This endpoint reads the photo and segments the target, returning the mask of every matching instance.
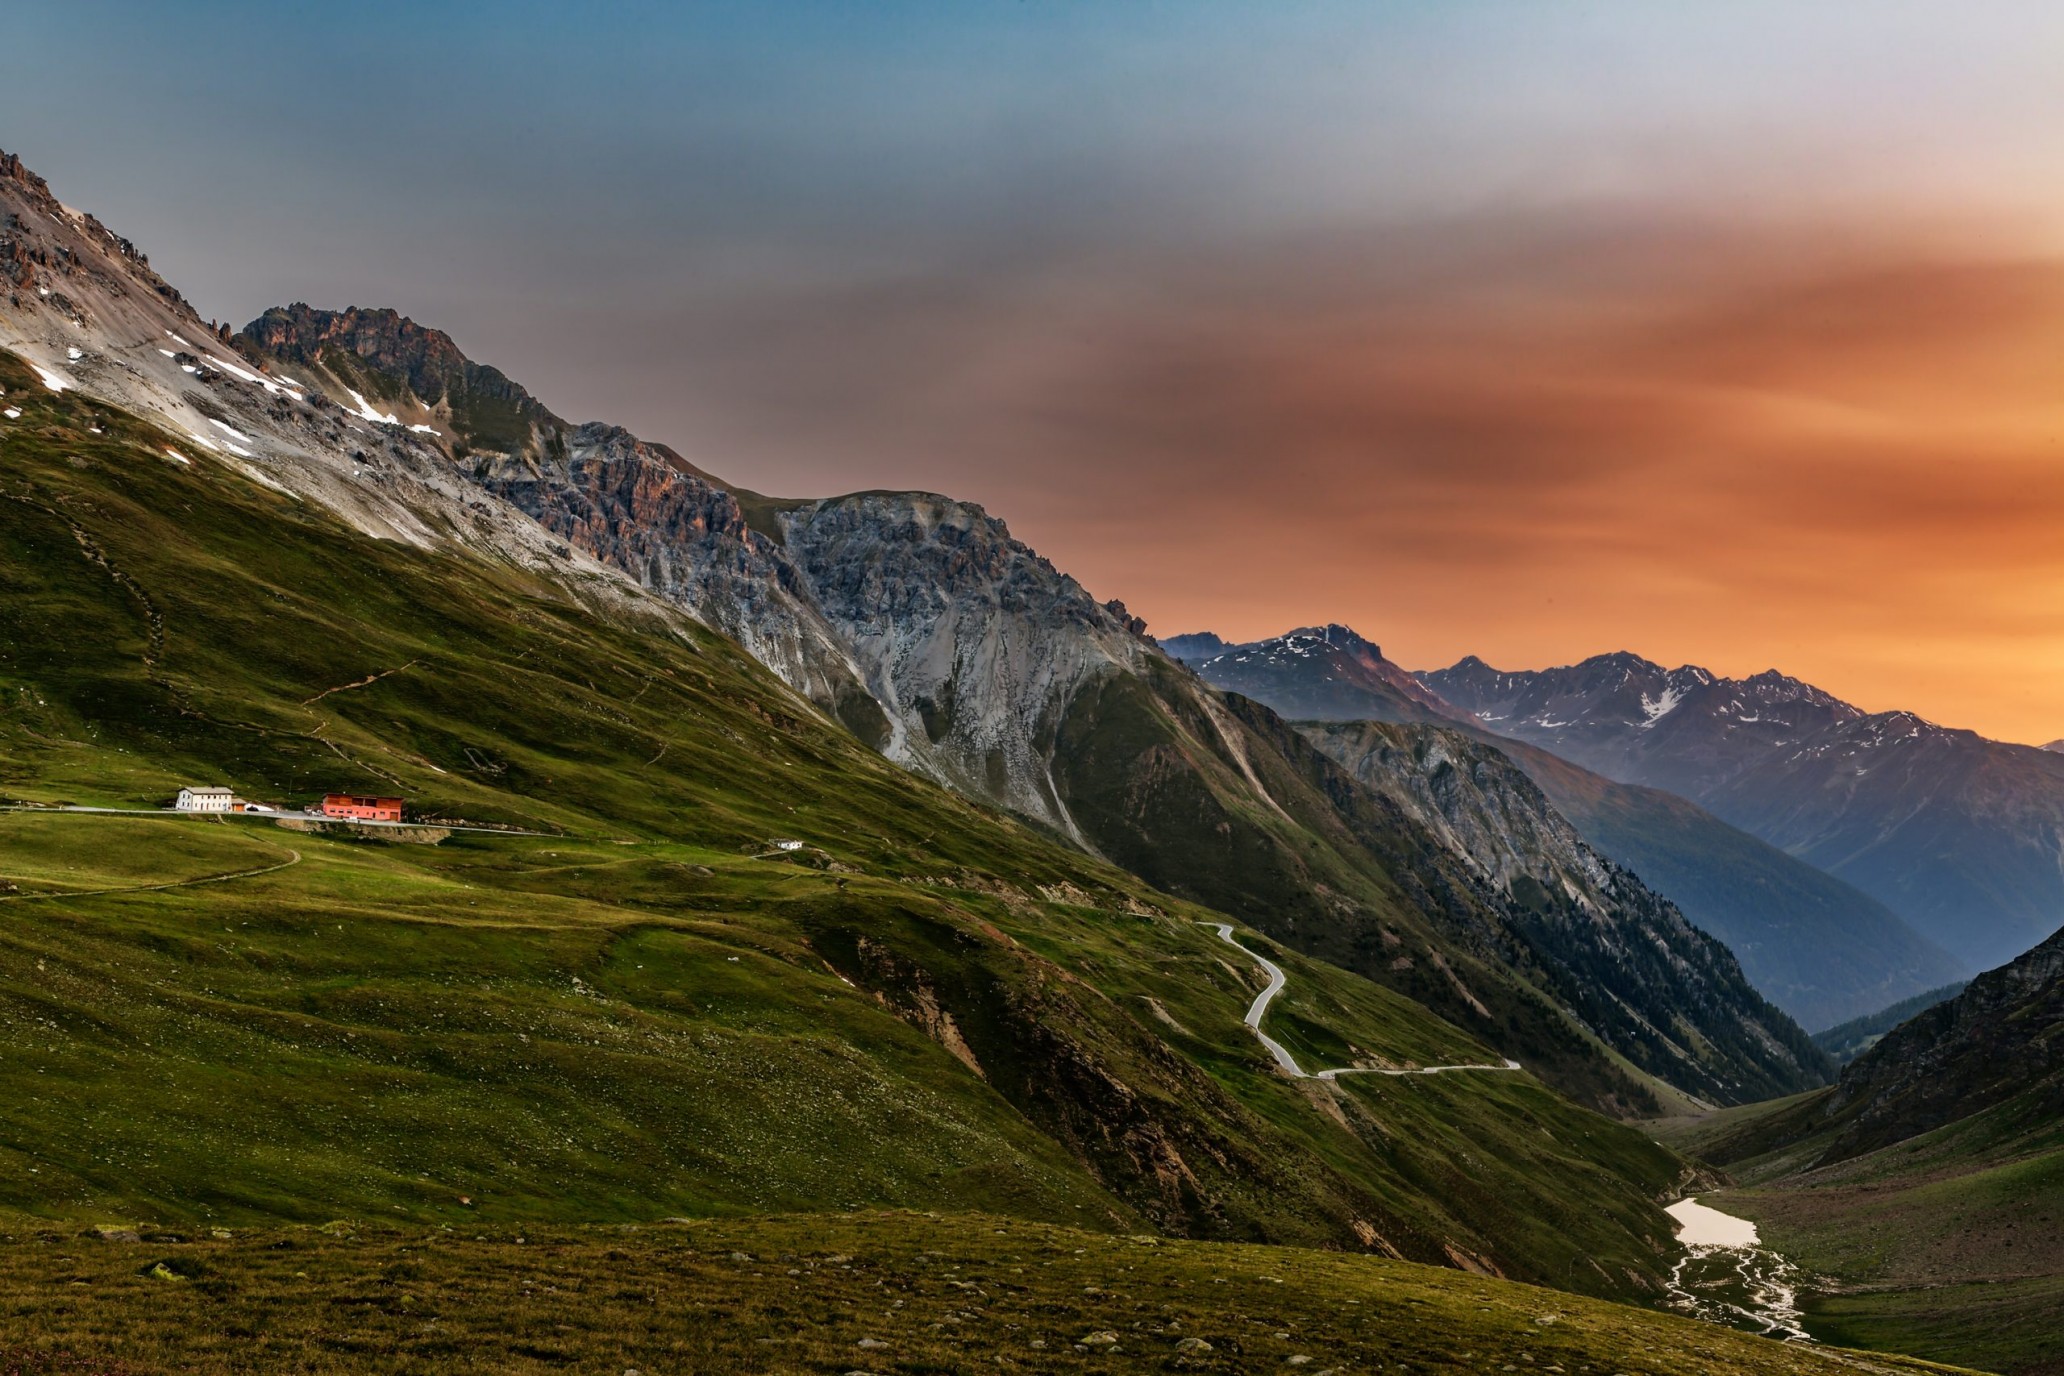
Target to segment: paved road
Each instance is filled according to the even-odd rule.
[[[1286,975],[1279,966],[1240,944],[1235,938],[1230,923],[1202,923],[1214,927],[1221,939],[1259,964],[1269,977],[1269,984],[1252,1002],[1244,1020],[1286,1074],[1294,1078],[1334,1079],[1343,1075],[1368,1074],[1396,1076],[1437,1074],[1459,1071],[1517,1071],[1523,1068],[1518,1061],[1508,1059],[1501,1064],[1463,1064],[1394,1069],[1351,1067],[1308,1072],[1301,1068],[1290,1051],[1262,1030],[1261,1022],[1270,1004],[1286,986]]]

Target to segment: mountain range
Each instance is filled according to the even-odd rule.
[[[1386,658],[1380,648],[1343,625],[1302,628],[1269,640],[1231,645],[1214,635],[1170,637],[1162,643],[1212,684],[1262,700],[1291,717],[1317,722],[1375,721],[1464,731],[1518,764],[1590,844],[1673,900],[1696,925],[1726,941],[1759,991],[1810,1027],[1821,1028],[1864,1015],[1957,978],[1967,968],[1869,896],[1667,791],[1615,781],[1518,737],[1505,735]]]
[[[9,166],[0,327],[0,836],[9,937],[0,960],[0,1208],[14,1233],[127,1221],[91,1245],[149,1235],[169,1275],[192,1276],[193,1238],[364,1219],[432,1241],[553,1227],[640,1228],[674,1216],[837,1215],[880,1237],[924,1229],[926,1213],[985,1214],[979,1235],[1031,1223],[1125,1235],[1328,1248],[1638,1300],[1663,1293],[1672,1237],[1660,1204],[1699,1168],[1570,1096],[1632,1111],[1674,1092],[1570,1019],[1548,990],[1557,971],[1501,963],[1521,939],[1448,851],[1393,813],[1326,814],[1261,735],[1105,611],[1092,630],[1113,628],[1279,780],[1281,817],[1219,756],[1199,753],[1189,797],[1268,814],[1243,840],[1286,865],[1303,842],[1390,849],[1327,857],[1370,941],[1465,1010],[1462,1022],[1248,927],[1231,948],[1215,928],[1239,920],[1152,885],[1044,828],[898,765],[700,616],[544,528],[476,478],[494,459],[456,454],[461,406],[256,361],[192,315],[135,254]],[[250,811],[211,819],[158,812],[182,788],[206,781],[273,809],[344,791],[403,797],[414,824],[394,831]],[[1244,1021],[1273,968],[1288,981],[1265,1026],[1301,1065],[1359,1074],[1291,1077]],[[1716,1048],[1694,1082],[1759,1086],[1770,1071]],[[1339,818],[1325,841],[1287,820],[1293,807]],[[1433,885],[1452,885],[1453,909],[1417,906]],[[1779,1076],[1789,1086],[1825,1078],[1810,1061]],[[1315,904],[1333,940],[1351,919]],[[1109,736],[1071,713],[1092,752]]]
[[[2050,935],[2064,915],[2064,755],[1936,725],[1906,711],[1870,713],[1776,670],[1734,680],[1691,666],[1670,669],[1622,652],[1547,671],[1499,672],[1473,657],[1419,677],[1424,684],[1495,731],[1542,747],[1608,777],[1673,792],[1873,896],[1971,969],[1998,966]]]

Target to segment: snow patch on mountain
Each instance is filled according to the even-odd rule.
[[[357,414],[362,418],[372,422],[397,426],[401,424],[399,417],[392,413],[382,413],[368,403],[365,397],[358,390],[347,388],[345,389],[355,405]]]
[[[1641,695],[1640,704],[1646,720],[1639,725],[1642,730],[1651,729],[1664,717],[1674,711],[1683,700],[1684,693],[1675,686],[1667,686],[1658,697],[1651,698],[1646,692]]]

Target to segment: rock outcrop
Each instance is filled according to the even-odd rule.
[[[1707,1096],[1734,1101],[1787,1091],[1803,1083],[1824,1082],[1832,1064],[1792,1021],[1754,992],[1728,948],[1691,924],[1674,905],[1590,846],[1525,773],[1497,750],[1454,729],[1364,722],[1305,726],[1309,738],[1361,782],[1390,798],[1458,855],[1503,899],[1507,922],[1531,948],[1553,991],[1608,1043],[1663,1079]]]

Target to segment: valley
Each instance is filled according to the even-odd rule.
[[[388,309],[274,307],[240,331],[202,319],[134,246],[0,159],[0,1178],[0,1371],[105,1376],[161,1371],[1205,1371],[1898,1372],[1973,1367],[2031,1376],[2064,1370],[2044,1318],[2064,1296],[2055,1241],[2057,940],[1956,984],[2048,900],[2027,883],[1957,942],[1881,883],[1738,811],[1594,710],[1584,748],[1507,724],[1546,689],[1474,663],[1415,677],[1341,625],[1250,643],[1151,635],[1120,600],[1100,601],[978,504],[924,491],[769,498],[608,422],[573,423],[441,333]],[[1700,684],[1676,672],[1635,730],[1691,719]],[[1803,684],[1753,681],[1843,730],[1860,717]]]
[[[2055,1224],[2064,1214],[2064,1134],[2059,1131],[2056,1045],[2064,939],[2063,933],[2009,965],[1977,977],[1965,990],[1924,1010],[1888,1032],[1847,1066],[1836,1088],[1795,1098],[1657,1126],[1660,1137],[1727,1170],[1735,1186],[1705,1199],[1757,1224],[1766,1242],[1801,1267],[1801,1324],[1819,1340],[1888,1347],[1985,1369],[2041,1376],[2064,1368],[2055,1315],[2064,1296],[2064,1258]]]
[[[1576,1106],[1524,1072],[1286,1080],[1241,1019],[1265,981],[1217,939],[1211,913],[900,770],[809,708],[731,644],[655,602],[600,618],[531,574],[471,556],[373,542],[231,469],[175,464],[151,427],[67,392],[25,400],[29,423],[4,435],[4,788],[31,808],[0,814],[0,853],[21,900],[0,904],[0,1031],[6,1038],[0,1209],[67,1238],[117,1219],[164,1232],[312,1227],[346,1217],[380,1228],[542,1228],[846,1210],[982,1211],[1045,1224],[1374,1253],[1622,1299],[1661,1294],[1671,1234],[1659,1204],[1691,1168],[1632,1129]],[[1270,1012],[1271,1034],[1307,1065],[1499,1065],[1486,1044],[1392,990],[1257,937],[1246,941],[1291,978]],[[256,797],[300,797],[332,787],[392,787],[427,812],[544,834],[454,833],[435,845],[390,844],[378,830],[297,833],[262,820],[64,812],[46,805],[147,808],[200,777]],[[413,661],[419,668],[311,702],[320,689]],[[34,375],[0,358],[10,396]]]

